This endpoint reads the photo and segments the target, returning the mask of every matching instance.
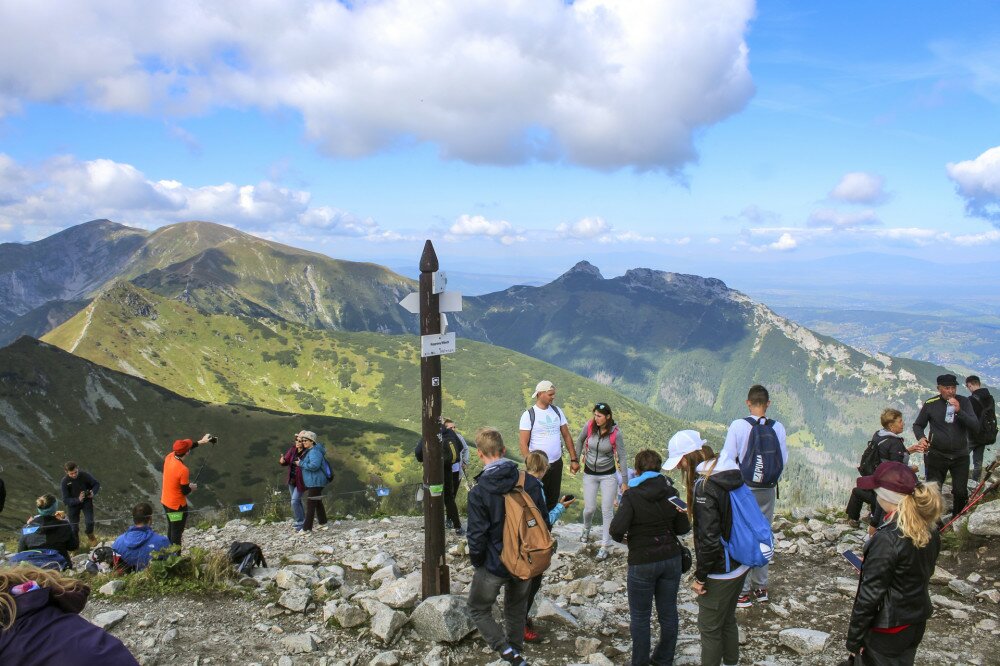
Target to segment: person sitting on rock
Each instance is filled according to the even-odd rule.
[[[78,533],[72,529],[71,525],[57,509],[57,498],[51,494],[46,494],[37,498],[36,503],[37,515],[30,518],[27,523],[18,542],[18,552],[43,549],[52,550],[59,554],[65,561],[63,569],[69,568],[72,562],[70,552],[79,549],[79,542]]]
[[[141,571],[148,566],[154,554],[172,546],[168,538],[153,531],[151,526],[153,509],[150,503],[142,502],[133,507],[132,511],[133,521],[133,526],[115,540],[112,547],[114,551],[120,558],[119,567],[120,571]]]
[[[0,663],[26,666],[137,666],[138,662],[119,639],[79,615],[85,605],[91,589],[78,579],[66,577],[58,572],[28,567],[15,567],[0,571]],[[67,522],[66,530],[72,532]]]
[[[912,469],[899,462],[885,462],[878,466],[874,474],[857,479],[857,487],[873,491],[885,514],[885,519],[865,547],[860,579],[847,632],[846,647],[851,656],[861,655],[864,664],[886,664],[912,666],[929,617],[934,612],[928,589],[940,549],[940,536],[936,526],[943,509],[943,502],[936,482],[920,483]]]

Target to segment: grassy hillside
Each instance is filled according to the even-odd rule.
[[[419,481],[419,470],[395,464],[410,452],[416,433],[385,424],[331,416],[286,414],[242,405],[208,404],[177,394],[133,376],[110,370],[52,346],[24,337],[0,352],[0,457],[9,498],[1,526],[9,528],[30,512],[35,497],[47,491],[57,494],[64,460],[75,460],[104,484],[97,506],[99,517],[124,516],[133,503],[146,498],[158,506],[161,464],[173,441],[212,432],[220,437],[219,444],[192,452],[189,462],[193,474],[204,463],[200,487],[190,501],[197,507],[270,500],[283,477],[276,458],[287,448],[292,434],[305,427],[318,432],[337,471],[330,493],[354,493],[352,507],[365,495],[357,492],[373,481],[394,485]]]

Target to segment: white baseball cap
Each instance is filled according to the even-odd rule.
[[[668,442],[668,457],[662,466],[662,470],[668,471],[676,468],[682,458],[688,454],[701,449],[703,445],[707,443],[700,435],[699,431],[691,430],[682,430],[673,435]]]
[[[531,397],[534,399],[536,398],[538,394],[547,392],[555,388],[552,382],[548,380],[542,380],[537,384],[534,392]]]

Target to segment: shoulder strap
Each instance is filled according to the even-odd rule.
[[[535,413],[534,406],[530,406],[527,411],[529,418],[530,425],[529,430],[529,434],[533,429],[536,417]]]
[[[524,470],[520,470],[517,484],[515,485],[515,489],[519,488],[523,491],[525,486],[526,478],[526,473]]]
[[[563,416],[562,412],[560,410],[556,405],[552,404],[550,406],[556,413],[559,418],[560,422],[562,420]]]

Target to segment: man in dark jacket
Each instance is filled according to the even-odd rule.
[[[982,386],[980,378],[974,375],[966,377],[965,384],[970,393],[970,400],[977,420],[980,425],[980,430],[972,440],[972,479],[977,483],[980,479],[982,468],[982,464],[986,447],[996,442],[996,433],[994,428],[987,429],[983,427],[986,422],[983,417],[984,413],[990,416],[992,423],[996,424],[996,407],[995,400],[988,389]]]
[[[148,566],[154,553],[165,550],[171,546],[169,539],[153,531],[151,526],[153,509],[149,503],[143,502],[136,505],[132,511],[134,525],[115,540],[112,547],[130,571],[140,571]]]
[[[913,424],[913,432],[920,446],[924,448],[927,480],[943,485],[949,472],[952,478],[953,514],[958,514],[968,502],[969,450],[970,436],[978,434],[979,424],[969,398],[957,395],[957,378],[951,374],[944,374],[937,378],[938,395],[926,400]],[[930,435],[925,437],[925,428],[930,425]]]
[[[462,528],[460,514],[456,500],[457,494],[456,479],[452,472],[452,467],[455,462],[460,462],[463,447],[463,443],[454,430],[453,422],[444,421],[440,431],[443,490],[442,494],[447,519],[450,527],[454,529],[458,536],[464,536],[466,531]],[[415,455],[417,461],[423,463],[423,455],[424,443],[422,439],[416,444]],[[448,427],[447,423],[452,423],[452,428]]]
[[[81,511],[84,515],[85,533],[91,547],[96,546],[98,542],[94,534],[94,506],[93,501],[100,489],[101,485],[92,475],[79,469],[75,462],[67,462],[64,466],[65,475],[61,482],[62,500],[67,509],[68,520],[74,531],[78,534]]]
[[[528,664],[522,656],[527,601],[531,581],[512,577],[500,560],[502,550],[505,518],[505,495],[514,488],[518,481],[520,473],[516,463],[504,457],[506,452],[500,432],[485,427],[476,433],[477,454],[484,466],[483,471],[476,477],[477,483],[468,496],[468,527],[467,532],[469,556],[475,571],[469,590],[468,605],[474,621],[484,639],[505,661],[519,666]],[[541,483],[531,475],[525,475],[524,489],[548,523]],[[504,603],[505,631],[500,628],[492,616],[492,608],[502,587],[505,592]]]

